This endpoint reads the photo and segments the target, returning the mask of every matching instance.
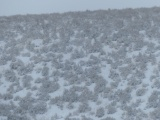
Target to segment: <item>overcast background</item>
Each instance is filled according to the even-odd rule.
[[[107,8],[113,9],[118,8],[116,9],[129,8],[150,7],[156,6],[160,6],[160,0],[0,0],[0,16],[7,16],[19,14],[33,14],[50,13],[59,12],[61,13],[71,11],[79,11],[92,10],[105,9],[109,9]]]

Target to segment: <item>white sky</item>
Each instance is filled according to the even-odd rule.
[[[80,11],[91,10],[106,9],[110,8],[111,9],[117,8],[118,9],[126,8],[130,8],[147,7],[160,6],[160,0],[0,0],[0,16],[7,16],[19,14],[33,14],[50,13],[59,12],[61,13],[71,11]]]

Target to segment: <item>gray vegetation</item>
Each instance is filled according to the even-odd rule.
[[[158,108],[156,109],[152,112],[149,114],[151,114],[151,118],[154,120],[156,120],[160,119],[160,109]]]
[[[160,92],[158,91],[153,91],[149,98],[148,99],[148,107],[155,108],[160,107],[159,102],[160,97],[159,99]]]
[[[42,72],[42,76],[47,76],[49,73],[49,68],[47,67],[43,67]]]
[[[103,119],[100,120],[117,120],[115,118],[111,117],[107,117]]]
[[[33,80],[32,76],[27,75],[23,76],[22,80],[24,89],[25,88],[29,88],[27,89],[31,88],[31,81],[33,81]]]
[[[105,115],[105,111],[104,108],[98,108],[96,112],[96,116],[99,118],[103,117]]]
[[[5,77],[6,81],[13,82],[15,82],[17,78],[16,77],[15,72],[11,70],[6,70],[5,73]]]
[[[117,111],[115,106],[111,105],[108,105],[107,108],[107,113],[109,114],[113,114]]]
[[[61,14],[57,13],[52,14],[32,15],[28,15],[24,16],[18,15],[7,17],[0,17],[0,116],[7,116],[9,120],[24,120],[37,119],[36,116],[45,116],[49,110],[53,111],[53,115],[59,112],[66,113],[55,119],[78,120],[92,120],[96,118],[103,120],[115,120],[115,115],[120,114],[118,116],[125,120],[141,120],[145,119],[160,120],[159,110],[160,104],[160,94],[159,90],[160,86],[159,78],[160,74],[159,54],[160,44],[159,40],[160,36],[159,32],[160,20],[160,8],[154,7],[149,9],[145,8],[116,10],[106,10],[78,12],[70,12]],[[143,99],[143,97],[148,97],[148,99]]]
[[[138,89],[136,92],[136,95],[139,96],[143,96],[146,92],[147,90],[143,88],[142,89]]]
[[[52,93],[58,90],[59,88],[59,84],[53,81],[45,80],[42,82],[42,84],[39,89],[40,92],[45,93]]]
[[[79,105],[78,110],[79,113],[84,113],[90,111],[91,109],[88,104],[89,103],[83,103]]]

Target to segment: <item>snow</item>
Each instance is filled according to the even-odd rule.
[[[159,78],[160,62],[159,49],[160,43],[158,40],[159,31],[154,31],[159,24],[157,12],[160,8],[154,7],[156,8],[140,9],[131,9],[119,10],[75,12],[60,14],[53,14],[39,15],[16,16],[10,17],[0,17],[0,26],[6,26],[4,27],[0,27],[0,39],[2,34],[4,38],[0,40],[0,118],[4,119],[12,115],[17,118],[26,116],[31,119],[44,120],[52,120],[56,119],[61,120],[67,120],[73,118],[80,120],[84,117],[90,118],[94,120],[104,119],[110,117],[120,120],[137,119],[144,120],[153,118],[150,114],[159,108],[160,90],[159,92],[160,85]],[[155,101],[155,106],[148,106],[149,102],[149,98],[153,95],[153,91],[156,91],[157,97],[155,94],[152,99]],[[105,110],[104,116],[99,117],[95,114],[100,107]],[[22,78],[25,76],[31,76],[31,81],[27,88],[23,85],[28,83]],[[119,19],[124,22],[124,26],[121,28],[114,23]],[[112,113],[108,113],[109,105],[117,110]],[[23,22],[22,28],[27,28],[20,33],[18,26]],[[137,96],[137,91],[144,88],[145,92],[142,94]],[[139,24],[143,26],[148,26],[144,29],[139,26],[132,27],[136,24]],[[34,34],[31,27],[34,26],[35,32],[40,34]],[[101,18],[101,14],[106,14],[107,17]],[[46,112],[40,109],[45,106],[46,108]],[[106,31],[106,29],[112,32],[109,35]],[[54,91],[51,90],[58,86],[60,87]],[[5,74],[8,69],[11,73]],[[15,79],[14,81],[10,81],[7,79]],[[28,102],[24,100],[24,99],[31,100]],[[41,24],[37,25],[37,20]],[[81,104],[83,107],[79,111]],[[106,25],[112,23],[112,26]],[[56,40],[51,37],[57,37]],[[13,95],[13,98],[12,98],[8,95]],[[52,27],[54,23],[56,27]],[[10,106],[9,111],[7,105]],[[30,108],[25,107],[30,105]],[[126,16],[124,18],[124,12]],[[39,103],[39,106],[35,106]]]
[[[0,116],[0,120],[6,120],[9,119],[5,116]]]

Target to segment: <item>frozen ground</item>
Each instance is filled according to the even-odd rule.
[[[0,17],[0,115],[2,119],[15,120],[160,120],[160,45],[160,8],[156,7],[152,8],[98,11],[74,12],[60,14],[55,14],[33,15],[5,17]]]

